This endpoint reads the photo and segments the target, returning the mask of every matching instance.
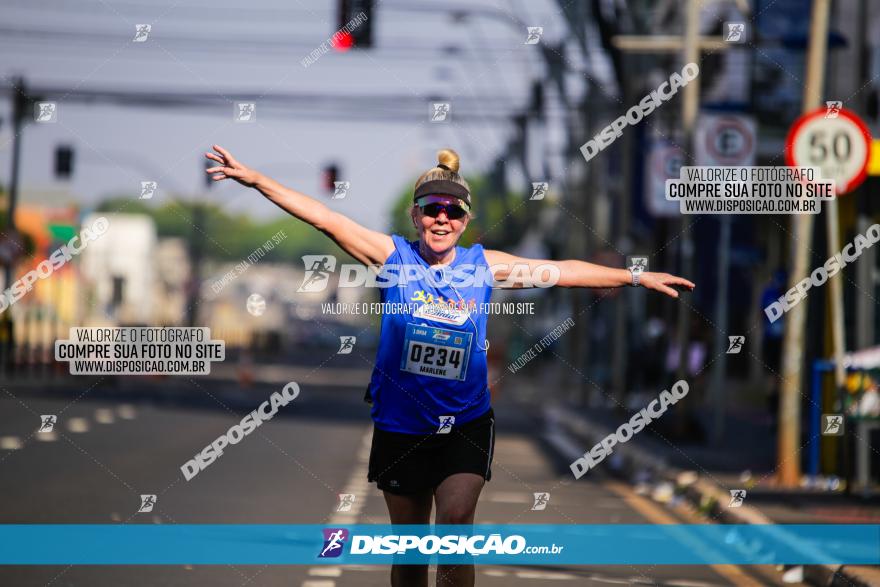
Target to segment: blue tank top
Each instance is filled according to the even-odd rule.
[[[381,288],[381,301],[394,307],[396,312],[383,311],[377,358],[369,386],[372,402],[371,415],[376,427],[386,431],[413,434],[442,433],[444,429],[468,422],[484,414],[490,407],[486,353],[486,312],[477,311],[491,298],[491,280],[480,279],[489,272],[482,245],[476,244],[469,248],[455,246],[455,257],[446,269],[431,268],[418,252],[418,241],[408,241],[401,236],[393,234],[395,249],[386,261],[379,278],[394,276],[394,286]],[[399,284],[397,275],[408,272],[410,276],[404,284]],[[459,279],[462,275],[476,273],[473,280]],[[413,273],[414,267],[425,273]]]

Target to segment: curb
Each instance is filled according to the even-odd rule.
[[[657,479],[671,483],[676,487],[683,490],[683,496],[697,508],[708,512],[716,521],[729,524],[775,524],[772,520],[755,508],[744,504],[737,508],[726,508],[721,505],[729,500],[730,495],[728,490],[694,472],[676,468],[668,464],[665,457],[629,443],[615,446],[614,451],[607,459],[613,475],[630,478],[647,470]],[[600,423],[591,421],[560,405],[544,405],[542,412],[544,424],[543,439],[569,462],[581,456],[614,430]],[[846,586],[853,587],[871,587],[843,565],[809,564],[803,565],[803,583],[820,587]],[[681,483],[683,478],[696,476],[695,481],[688,483]]]

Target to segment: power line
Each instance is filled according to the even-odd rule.
[[[475,123],[482,122],[509,121],[511,109],[505,99],[492,96],[448,97],[428,94],[422,97],[409,95],[396,95],[340,94],[309,92],[297,93],[263,93],[248,89],[222,89],[216,93],[197,91],[162,91],[132,88],[71,88],[49,85],[34,85],[28,87],[30,95],[39,97],[41,101],[63,100],[64,104],[70,103],[89,104],[115,104],[120,106],[193,109],[203,113],[207,107],[214,111],[226,109],[232,117],[233,102],[257,102],[260,112],[278,113],[288,117],[313,119],[352,120],[367,122],[422,122],[428,114],[427,105],[431,102],[451,102],[455,119],[463,119]],[[6,85],[1,91],[11,95],[14,89]]]
[[[216,58],[219,48],[232,55],[246,53],[265,55],[266,51],[289,52],[296,50],[299,57],[307,55],[319,47],[330,35],[306,42],[284,37],[270,38],[263,36],[256,38],[237,37],[181,36],[153,33],[152,37],[164,46],[172,49],[210,54]],[[116,32],[88,32],[27,28],[0,27],[0,41],[10,41],[15,40],[38,43],[44,47],[47,40],[65,43],[65,52],[72,47],[67,43],[79,43],[79,47],[92,48],[106,51],[108,44],[120,44],[132,41],[134,32],[122,34],[119,28]],[[384,59],[391,53],[411,54],[418,52],[434,54],[441,52],[454,57],[466,53],[460,48],[466,44],[464,38],[458,45],[451,43],[443,46],[427,47],[421,38],[401,38],[402,43],[383,46],[379,44],[368,51]],[[509,48],[498,47],[484,49],[487,53],[503,55],[513,54],[519,48],[519,44],[511,44]],[[358,51],[351,51],[344,55],[357,56]],[[148,42],[142,47],[150,48]],[[520,55],[527,56],[523,50]]]

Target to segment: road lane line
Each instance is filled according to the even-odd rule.
[[[21,440],[18,436],[4,436],[0,438],[0,449],[5,450],[18,450],[22,448],[23,444]]]
[[[322,566],[320,567],[312,567],[309,571],[309,575],[314,576],[333,577],[337,577],[341,576],[342,571],[340,567],[334,566]]]
[[[44,442],[53,442],[58,440],[58,434],[54,431],[48,431],[46,432],[38,432],[35,436],[37,441]]]
[[[126,420],[132,420],[136,418],[137,414],[135,409],[132,405],[128,404],[122,404],[117,407],[117,413],[120,418]]]
[[[357,452],[356,461],[349,478],[341,493],[355,495],[355,499],[351,506],[349,511],[334,511],[329,520],[328,525],[339,525],[356,524],[363,509],[369,488],[369,484],[367,480],[369,456],[372,436],[372,431],[370,427],[362,437],[360,446]],[[340,505],[337,501],[336,508]]]
[[[84,418],[78,417],[74,417],[67,420],[67,428],[69,432],[74,433],[84,433],[89,431],[89,422]]]
[[[363,510],[369,489],[369,484],[367,480],[369,457],[372,438],[372,428],[368,427],[362,438],[356,454],[356,460],[351,473],[341,493],[346,494],[352,494],[356,497],[352,503],[349,511],[334,511],[327,522],[328,526],[350,525],[357,524],[359,516]],[[307,572],[312,576],[324,576],[341,577],[342,569],[337,566],[322,566],[311,567]],[[302,583],[302,587],[335,587],[336,582],[332,580],[307,580]],[[339,508],[339,500],[334,507]]]
[[[545,571],[531,571],[523,570],[521,571],[516,571],[515,574],[516,578],[542,580],[572,580],[577,578],[573,575],[561,572]]]
[[[114,415],[112,410],[105,408],[99,408],[94,411],[95,422],[102,424],[112,424],[115,420]]]

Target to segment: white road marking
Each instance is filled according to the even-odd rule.
[[[340,493],[347,494],[353,494],[355,498],[349,511],[334,511],[326,525],[336,526],[357,524],[360,515],[364,507],[369,490],[369,483],[366,479],[368,471],[369,456],[372,437],[372,432],[369,427],[363,437],[356,456],[356,461],[349,478],[344,488]],[[309,575],[341,577],[342,568],[333,566],[316,566],[309,569]],[[308,580],[302,583],[302,587],[335,587],[335,581]],[[339,507],[338,498],[333,510]]]
[[[101,424],[112,424],[115,420],[113,411],[109,409],[105,408],[100,408],[95,410],[95,421]]]
[[[486,497],[487,501],[497,503],[507,503],[530,504],[533,502],[532,497],[524,493],[514,492],[504,492],[499,491],[495,492],[487,492]]]
[[[623,584],[628,585],[630,584],[628,580],[625,580],[609,578],[594,575],[590,577],[590,580],[601,583],[616,584]]]
[[[117,413],[121,419],[128,420],[132,420],[136,418],[137,414],[135,409],[132,405],[128,404],[122,404],[117,407]]]
[[[74,417],[67,420],[67,429],[72,433],[84,433],[89,431],[89,425],[88,420],[80,417]]]
[[[54,431],[41,432],[35,435],[36,440],[43,442],[50,442],[57,441],[58,437],[57,433],[53,430]]]
[[[18,436],[5,436],[0,438],[0,449],[5,450],[17,450],[22,448],[23,444],[21,440]]]
[[[340,512],[335,510],[328,521],[328,525],[343,525],[356,524],[364,506],[369,488],[369,483],[367,479],[369,456],[372,435],[369,429],[364,435],[357,454],[357,459],[347,483],[341,493],[356,495],[349,511]],[[337,500],[335,508],[339,505]]]
[[[315,576],[334,577],[338,577],[342,575],[342,570],[340,567],[332,566],[320,567],[314,567],[309,570],[309,575]]]
[[[632,577],[628,579],[630,584],[635,584],[656,585],[657,583],[650,579],[643,577]]]
[[[575,576],[566,573],[550,572],[528,571],[518,571],[514,574],[519,578],[528,579],[551,580],[572,580],[576,578]],[[628,583],[625,580],[624,583]]]
[[[486,576],[499,577],[505,577],[509,575],[508,571],[500,569],[485,569],[481,572]]]

